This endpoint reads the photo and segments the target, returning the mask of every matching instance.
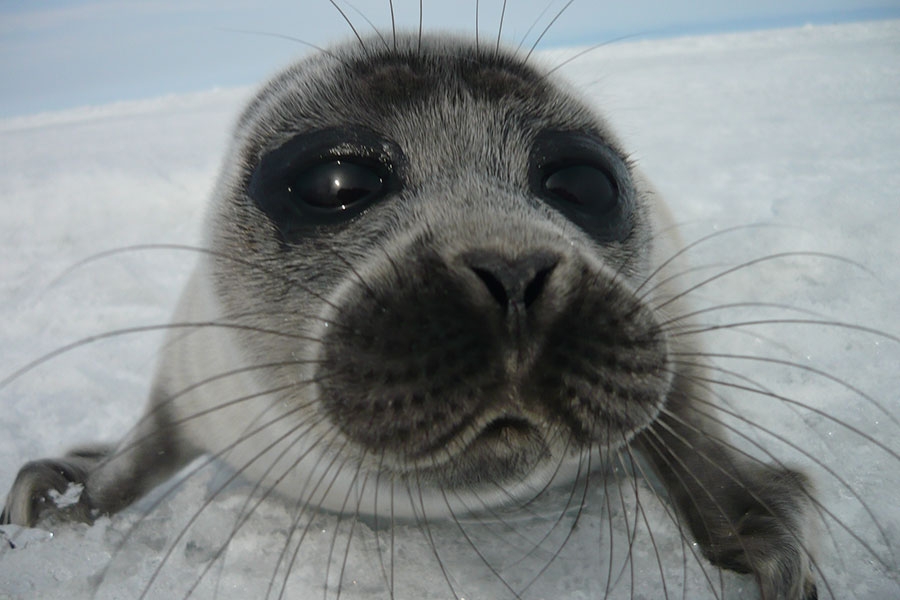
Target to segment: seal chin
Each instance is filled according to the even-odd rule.
[[[490,421],[456,452],[445,450],[445,460],[436,457],[440,464],[416,469],[416,476],[420,482],[447,490],[469,490],[524,481],[536,472],[540,471],[539,467],[550,460],[552,452],[540,428],[525,418],[517,416],[501,416]]]

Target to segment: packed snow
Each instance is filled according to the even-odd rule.
[[[771,362],[720,357],[715,364],[748,378],[731,380],[793,399],[796,404],[725,388],[726,401],[759,428],[737,421],[747,440],[814,474],[825,509],[818,558],[820,598],[900,598],[900,368],[900,342],[900,323],[896,306],[900,275],[900,20],[604,45],[568,63],[559,71],[607,115],[678,218],[687,242],[720,232],[689,252],[698,281],[743,262],[787,252],[809,253],[766,260],[734,272],[694,294],[699,307],[743,303],[781,304],[799,309],[741,305],[703,315],[704,323],[730,323],[771,319],[832,321],[866,328],[786,323],[748,326],[708,334],[707,350],[715,353],[780,359],[801,365],[792,369]],[[166,322],[195,256],[184,250],[138,247],[147,244],[197,244],[205,204],[236,113],[252,90],[236,88],[1,120],[0,125],[0,245],[0,313],[4,324],[0,360],[0,490],[9,489],[18,468],[28,460],[58,455],[79,442],[115,440],[139,418],[161,335],[148,331],[89,342],[20,372],[21,368],[80,339],[111,331]],[[93,525],[59,525],[52,530],[2,527],[0,599],[112,597],[180,597],[205,573],[194,598],[279,598],[286,564],[293,561],[286,598],[386,598],[385,581],[393,559],[396,598],[513,598],[484,564],[503,565],[502,575],[516,589],[523,589],[543,565],[551,565],[521,597],[560,598],[705,598],[754,598],[754,583],[746,577],[718,574],[683,544],[663,505],[639,487],[643,513],[634,511],[634,488],[624,485],[625,502],[604,503],[604,489],[592,488],[573,537],[565,539],[574,511],[553,527],[562,491],[526,517],[511,514],[504,523],[463,522],[469,541],[455,524],[432,523],[444,574],[428,541],[418,529],[314,515],[291,532],[293,502],[266,498],[218,561],[217,551],[246,502],[247,485],[232,486],[214,498],[182,537],[183,526],[227,476],[201,464],[171,491]],[[295,559],[290,551],[273,577],[286,538],[306,536]],[[557,50],[539,57],[551,67],[578,52]],[[639,530],[629,564],[626,531]],[[486,560],[473,556],[473,543]]]

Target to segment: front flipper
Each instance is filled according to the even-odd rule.
[[[762,464],[740,454],[729,445],[724,435],[723,428],[692,403],[696,391],[678,381],[667,401],[666,411],[652,427],[640,435],[636,442],[665,486],[668,496],[705,556],[714,565],[741,573],[751,573],[757,578],[763,600],[816,600],[817,593],[812,571],[811,553],[815,535],[813,490],[806,476],[790,469]]]
[[[0,517],[0,524],[15,524],[31,527],[39,521],[59,521],[92,522],[99,513],[86,490],[90,473],[115,450],[111,445],[76,450],[59,459],[44,459],[27,463],[20,470],[6,500],[6,504]]]
[[[178,430],[164,410],[165,402],[152,402],[150,410],[141,420],[137,427],[118,445],[97,445],[75,449],[60,459],[45,459],[27,463],[20,471],[8,495],[0,522],[32,527],[39,521],[78,521],[90,523],[100,516],[118,512],[166,480],[198,454],[196,450],[179,439]]]

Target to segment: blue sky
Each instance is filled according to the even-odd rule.
[[[351,34],[348,26],[328,0],[273,0],[265,3],[249,0],[137,0],[126,2],[103,0],[5,0],[0,3],[0,117],[165,94],[255,83],[307,50],[303,45],[276,36],[291,36],[319,46]],[[636,0],[629,2],[576,0],[552,26],[541,47],[600,42],[624,36],[662,36],[883,18],[900,18],[900,0],[761,0],[737,2],[706,0]],[[532,41],[564,4],[565,0],[509,0],[504,21],[503,37],[518,43],[536,20],[540,24],[529,34]],[[426,28],[475,32],[475,0],[425,0],[423,23]],[[352,5],[383,29],[390,27],[388,0],[355,0]],[[479,22],[483,35],[496,35],[503,0],[481,0]],[[409,28],[418,26],[418,0],[395,0],[398,25]],[[361,31],[370,27],[349,4],[340,5]],[[235,30],[251,30],[275,35],[256,35]]]

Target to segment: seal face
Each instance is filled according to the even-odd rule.
[[[171,335],[163,348],[147,414],[117,446],[75,450],[63,459],[38,461],[24,466],[7,500],[2,520],[30,524],[47,515],[84,521],[123,509],[203,452],[228,463],[269,493],[276,489],[306,509],[342,513],[439,518],[479,507],[528,503],[551,484],[571,485],[590,458],[640,452],[706,557],[718,566],[755,574],[765,598],[816,598],[811,566],[813,495],[804,474],[750,460],[736,450],[708,409],[715,399],[704,382],[702,365],[675,358],[699,356],[695,335],[676,336],[687,315],[681,291],[671,289],[680,253],[666,211],[600,116],[547,74],[508,51],[480,48],[471,41],[443,36],[397,36],[391,45],[374,40],[334,48],[293,65],[264,86],[241,116],[212,199],[204,254],[180,301]],[[75,482],[85,491],[72,506],[54,509],[46,499]]]
[[[625,155],[598,116],[537,71],[504,54],[434,39],[419,47],[407,39],[397,48],[377,47],[307,68],[288,70],[267,87],[244,118],[243,164],[224,185],[234,190],[215,216],[217,250],[228,257],[252,249],[267,264],[282,264],[305,271],[302,285],[255,285],[256,272],[234,274],[234,262],[217,260],[218,295],[235,311],[273,315],[311,315],[290,329],[308,332],[314,342],[299,350],[295,339],[273,349],[269,337],[254,352],[287,360],[299,354],[311,362],[303,377],[314,382],[301,401],[313,396],[317,415],[341,434],[358,459],[453,490],[527,480],[583,448],[620,446],[655,419],[670,386],[666,336],[646,302],[634,294],[633,283],[647,277],[650,223],[637,198],[648,191],[639,188]],[[234,219],[234,212],[258,213]]]

